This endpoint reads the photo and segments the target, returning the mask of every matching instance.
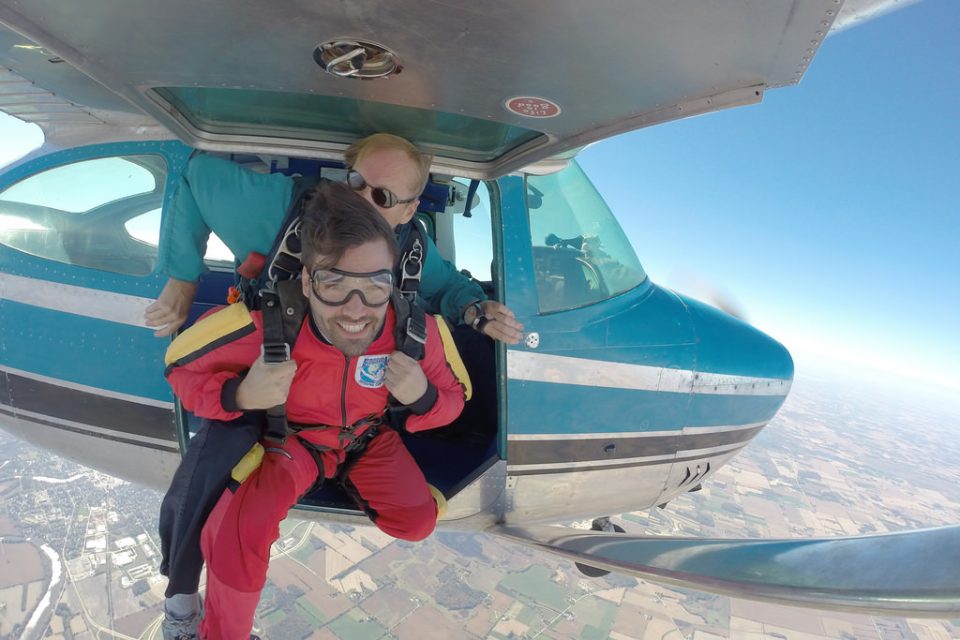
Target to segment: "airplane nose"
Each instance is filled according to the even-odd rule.
[[[759,395],[786,395],[794,374],[794,364],[790,353],[781,343],[749,324],[727,313],[699,301],[681,296],[689,312],[696,345],[696,367],[702,384],[714,383],[717,387],[724,385],[740,385],[739,389],[727,388],[728,392],[740,395],[749,395],[752,389]]]

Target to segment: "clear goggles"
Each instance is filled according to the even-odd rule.
[[[372,307],[382,306],[389,301],[394,285],[394,277],[392,271],[386,270],[364,273],[356,273],[335,269],[316,269],[311,274],[311,288],[315,297],[325,304],[332,306],[345,305],[356,292],[365,306]]]
[[[371,198],[376,205],[382,208],[391,208],[399,204],[406,204],[419,199],[419,196],[415,196],[408,199],[400,199],[391,191],[385,188],[370,186],[371,190]],[[354,170],[349,170],[347,174],[347,183],[350,188],[356,191],[361,191],[369,185],[363,176],[358,172]]]

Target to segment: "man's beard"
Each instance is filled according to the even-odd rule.
[[[373,315],[368,315],[361,318],[347,318],[339,316],[327,319],[314,317],[314,320],[324,337],[347,357],[355,357],[365,354],[372,343],[379,335],[384,322],[385,318],[378,318]],[[359,333],[352,334],[341,324],[348,327],[363,324],[367,324]],[[356,338],[350,337],[356,334]]]

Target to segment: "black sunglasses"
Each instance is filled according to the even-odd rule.
[[[371,196],[374,203],[381,208],[391,208],[399,204],[406,204],[418,200],[420,196],[415,196],[408,199],[400,199],[391,191],[382,187],[371,186]],[[360,191],[367,187],[368,185],[364,177],[358,172],[354,170],[349,170],[347,174],[347,183],[349,187],[356,191]]]

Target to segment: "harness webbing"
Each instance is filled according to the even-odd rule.
[[[260,274],[254,278],[241,278],[239,286],[244,301],[250,309],[261,309],[263,319],[263,356],[266,363],[279,363],[289,360],[308,310],[308,300],[303,296],[300,282],[302,243],[301,233],[303,208],[318,181],[311,178],[298,178],[295,183],[290,206],[279,234]],[[423,359],[427,334],[425,312],[416,302],[427,248],[420,227],[415,221],[410,227],[401,250],[399,296],[395,290],[391,297],[396,317],[395,338],[398,350],[418,361]],[[267,425],[265,438],[283,443],[290,431],[284,405],[279,405],[266,411]]]
[[[266,363],[277,363],[289,360],[308,311],[308,301],[303,295],[299,280],[287,280],[270,284],[260,290],[263,325],[263,356]],[[427,336],[426,314],[420,306],[412,303],[395,290],[390,296],[396,322],[394,334],[397,349],[418,362],[424,358]],[[267,429],[265,435],[267,439],[283,443],[291,430],[286,418],[285,405],[279,405],[266,411]]]
[[[279,233],[265,262],[265,266],[259,275],[252,278],[240,277],[238,285],[243,300],[252,311],[258,308],[263,299],[259,294],[261,289],[285,280],[298,278],[302,268],[301,258],[302,248],[301,230],[303,209],[318,181],[314,178],[298,178],[295,183],[291,203]],[[415,302],[418,295],[427,247],[421,226],[414,222],[409,224],[409,229],[400,248],[398,287],[403,297]]]
[[[263,339],[262,352],[265,363],[272,364],[281,363],[289,360],[303,321],[305,317],[308,303],[301,290],[299,281],[294,279],[268,283],[260,290],[263,331]],[[266,439],[284,443],[289,430],[286,418],[285,405],[278,405],[266,410]]]

